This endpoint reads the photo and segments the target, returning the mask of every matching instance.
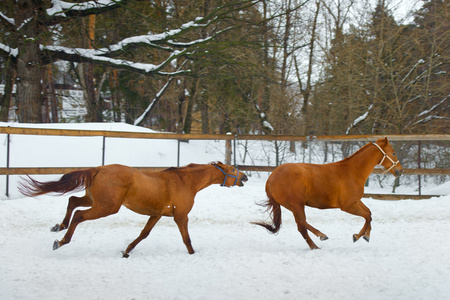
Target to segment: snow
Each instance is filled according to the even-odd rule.
[[[189,229],[195,253],[189,256],[173,218],[163,218],[155,227],[148,238],[142,241],[131,253],[130,258],[123,259],[121,253],[139,234],[148,218],[123,208],[115,215],[79,224],[71,243],[55,251],[52,250],[53,240],[62,238],[64,232],[54,233],[48,229],[62,221],[69,196],[44,196],[29,198],[17,195],[0,201],[0,299],[283,299],[446,299],[450,292],[448,277],[450,270],[450,182],[434,188],[430,193],[445,195],[427,200],[384,201],[369,199],[362,200],[372,211],[372,231],[370,244],[363,240],[353,243],[351,236],[361,230],[363,219],[337,210],[322,210],[306,208],[307,220],[331,239],[322,242],[313,237],[321,249],[311,251],[298,232],[292,215],[288,210],[282,209],[283,226],[276,236],[249,222],[268,219],[268,215],[258,204],[266,199],[264,190],[265,178],[254,176],[241,188],[225,188],[215,184],[199,192],[190,215]],[[223,154],[205,141],[191,142],[184,149],[187,161],[223,160]],[[45,124],[38,127],[56,127],[60,128],[150,132],[146,129],[124,124],[88,124]],[[151,146],[161,153],[167,152],[165,158],[151,153],[164,165],[172,165],[169,141],[153,140]],[[109,163],[124,161],[128,148],[116,141],[115,148],[119,154],[110,153]],[[40,147],[27,145],[14,134],[13,141],[31,156]],[[47,149],[64,148],[51,142],[58,137],[47,137]],[[60,163],[34,157],[38,166]],[[141,154],[132,158],[135,164],[139,158],[147,165],[149,158]],[[30,124],[0,124],[6,126],[30,127]],[[80,155],[87,159],[98,154],[84,152]],[[134,149],[142,140],[129,142]],[[58,155],[52,155],[53,160],[59,160]],[[70,155],[71,162],[79,163]],[[22,136],[29,139],[33,136]]]

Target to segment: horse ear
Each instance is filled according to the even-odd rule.
[[[389,142],[386,136],[384,140],[387,145]]]

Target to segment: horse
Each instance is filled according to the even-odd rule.
[[[312,240],[308,233],[308,229],[321,240],[328,240],[327,236],[312,226],[306,221],[305,206],[321,209],[339,208],[348,213],[365,218],[365,224],[359,233],[353,235],[353,242],[358,241],[362,236],[368,243],[370,239],[371,223],[372,219],[370,210],[361,200],[364,193],[364,185],[375,166],[379,165],[385,168],[385,173],[390,171],[396,178],[403,173],[403,169],[397,158],[393,148],[386,137],[364,146],[352,155],[340,161],[326,164],[288,163],[278,166],[268,178],[265,188],[268,199],[263,205],[270,213],[273,224],[262,222],[251,222],[263,227],[273,234],[278,232],[282,223],[280,206],[284,207],[293,213],[299,231],[312,251],[319,248]]]
[[[85,189],[85,195],[81,197],[71,196],[69,199],[66,214],[61,224],[56,225],[50,230],[56,232],[67,229],[65,236],[60,241],[56,240],[53,245],[54,250],[70,242],[76,227],[82,222],[96,219],[117,213],[122,205],[139,214],[151,216],[140,234],[122,253],[124,257],[129,257],[129,253],[135,248],[138,243],[147,237],[152,229],[162,216],[173,217],[178,227],[189,254],[193,254],[194,252],[188,231],[188,214],[193,206],[196,193],[201,190],[213,184],[220,184],[227,187],[242,186],[249,179],[245,174],[232,166],[217,162],[208,164],[190,164],[184,167],[170,168],[156,172],[141,171],[135,168],[117,164],[96,167],[70,172],[62,176],[58,181],[40,182],[28,176],[19,182],[19,190],[23,195],[32,197],[49,193],[56,193],[60,195]],[[80,207],[90,207],[85,210],[78,210],[72,215],[73,211]]]

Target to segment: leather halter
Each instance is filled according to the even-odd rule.
[[[237,175],[232,175],[228,174],[222,169],[218,166],[216,165],[212,165],[221,171],[225,176],[223,183],[222,182],[221,186],[225,186],[226,180],[227,182],[228,177],[235,178],[235,180],[232,186],[235,186],[237,182],[240,171],[236,169],[237,171]]]
[[[382,164],[387,157],[391,162],[392,164],[392,166],[388,169],[385,168],[385,170],[382,174],[382,175],[388,172],[393,168],[399,163],[399,160],[395,161],[387,155],[387,154],[379,145],[374,142],[372,144],[376,146],[382,153],[384,155],[382,159],[378,165],[383,167]]]

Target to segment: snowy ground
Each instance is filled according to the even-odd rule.
[[[189,255],[182,241],[181,236],[172,218],[162,219],[155,227],[150,236],[136,247],[127,260],[120,253],[138,236],[147,219],[124,208],[117,214],[98,220],[85,222],[78,226],[71,243],[55,251],[52,250],[53,240],[62,238],[64,232],[54,233],[49,230],[55,224],[61,222],[64,215],[68,196],[42,196],[35,198],[16,197],[0,200],[0,299],[416,299],[447,299],[450,292],[449,278],[450,270],[450,183],[437,187],[444,196],[427,200],[386,201],[362,199],[371,210],[373,216],[371,240],[369,244],[362,240],[352,243],[352,234],[359,232],[363,224],[363,219],[337,210],[306,209],[308,221],[331,238],[323,243],[313,236],[321,250],[311,251],[298,232],[291,213],[283,209],[283,226],[276,236],[248,222],[268,219],[268,215],[256,203],[265,200],[264,187],[265,179],[252,177],[244,188],[224,188],[215,184],[198,193],[194,207],[190,214],[189,228],[195,254]]]

